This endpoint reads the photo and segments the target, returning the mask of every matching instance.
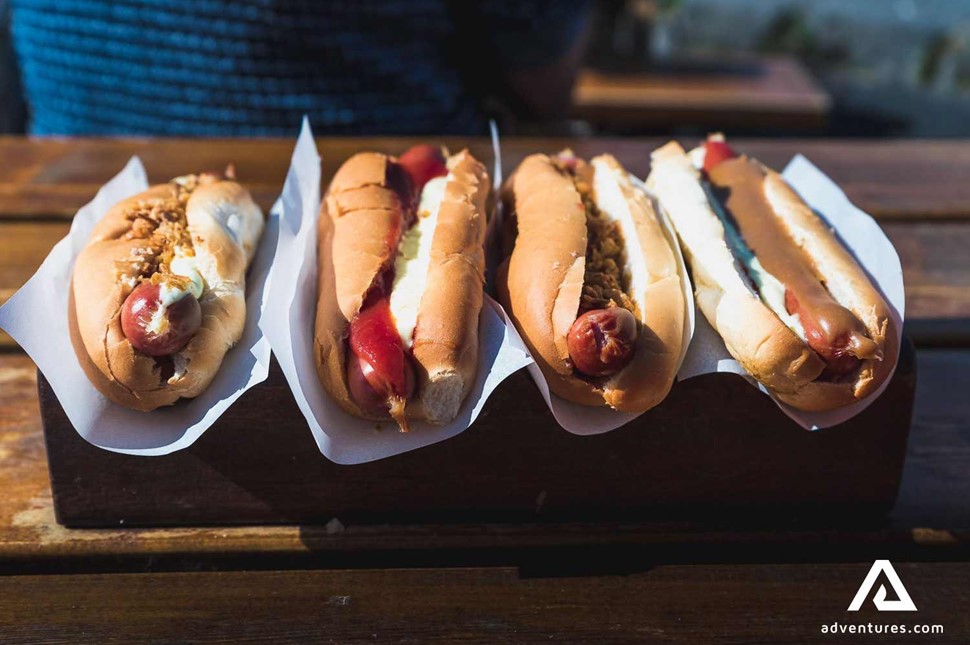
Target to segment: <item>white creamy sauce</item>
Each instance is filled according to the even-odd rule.
[[[156,309],[145,329],[156,335],[164,333],[168,327],[166,312],[168,307],[190,294],[197,298],[201,298],[204,286],[204,282],[197,268],[195,257],[187,255],[181,248],[176,248],[174,256],[169,266],[172,273],[189,279],[190,283],[187,291],[166,282],[161,284],[159,290],[160,306]]]
[[[181,248],[177,248],[173,259],[170,264],[170,269],[173,274],[188,278],[191,282],[189,292],[197,298],[201,297],[204,286],[204,282],[199,270],[195,256],[187,256]]]
[[[404,235],[400,243],[394,267],[395,274],[389,304],[396,328],[406,348],[411,347],[422,295],[426,290],[432,244],[438,221],[438,214],[448,180],[452,177],[448,176],[431,179],[423,188],[418,209],[418,220]]]
[[[630,181],[602,160],[595,159],[591,162],[594,168],[593,185],[597,207],[607,219],[618,224],[624,240],[627,261],[622,270],[630,275],[630,289],[633,299],[642,312],[643,310],[646,290],[649,284],[649,277],[645,264],[641,262],[630,263],[630,258],[642,257],[643,253],[636,230],[636,226],[628,203],[622,191],[620,181]]]
[[[745,262],[746,269],[757,286],[761,299],[772,311],[776,313],[786,326],[797,334],[802,340],[806,340],[806,334],[797,314],[789,314],[786,307],[785,300],[786,287],[772,274],[764,270],[759,260],[752,255],[750,261]]]

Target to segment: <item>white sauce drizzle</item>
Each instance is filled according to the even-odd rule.
[[[422,296],[427,287],[431,250],[438,219],[438,215],[448,181],[453,177],[450,175],[431,179],[423,188],[418,209],[418,220],[404,235],[400,243],[394,266],[395,275],[390,295],[389,305],[396,328],[406,348],[411,348]]]

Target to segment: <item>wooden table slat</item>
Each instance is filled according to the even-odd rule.
[[[264,206],[270,204],[281,188],[296,139],[233,140],[229,139],[28,139],[0,136],[0,217],[69,217],[134,155],[141,157],[152,181],[162,181],[198,168],[215,169],[235,162],[240,179],[254,187]],[[904,140],[754,139],[731,139],[736,147],[778,168],[787,162],[800,151],[834,179],[857,205],[879,218],[923,219],[929,217],[967,219],[970,215],[970,147],[963,140]],[[506,174],[528,153],[571,147],[583,157],[610,151],[639,176],[649,172],[649,152],[667,140],[661,138],[583,139],[507,137],[502,142],[503,162]],[[325,179],[354,151],[365,149],[399,152],[422,139],[412,138],[318,138]],[[468,146],[478,157],[491,163],[491,146],[484,138],[444,138],[439,141],[453,149]]]
[[[845,611],[868,570],[868,563],[850,565],[642,566],[624,575],[550,575],[524,568],[478,568],[324,571],[173,573],[15,577],[0,578],[0,631],[13,642],[57,643],[92,642],[304,643],[309,642],[533,643],[554,642],[609,644],[655,642],[676,643],[741,642],[778,643],[845,642],[859,637],[891,643],[965,643],[970,636],[970,614],[959,609],[970,602],[970,564],[896,563],[895,568],[917,607],[919,613],[879,614],[869,606],[856,614]],[[822,633],[822,626],[835,624],[942,625],[943,634],[849,637]]]
[[[620,127],[636,128],[705,127],[718,129],[735,128],[763,130],[784,125],[788,131],[818,130],[825,125],[832,99],[812,78],[807,69],[790,56],[739,60],[695,60],[673,61],[667,66],[662,62],[647,71],[603,71],[587,68],[580,71],[573,89],[571,116],[613,129]]]

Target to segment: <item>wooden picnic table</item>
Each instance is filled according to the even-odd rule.
[[[786,131],[817,132],[826,126],[833,101],[828,93],[811,75],[808,69],[793,57],[772,56],[721,60],[701,59],[660,62],[647,70],[601,70],[586,67],[580,71],[573,89],[571,116],[611,130],[646,128],[663,131],[683,127],[764,131],[773,128],[780,128]]]
[[[419,642],[705,642],[728,635],[740,642],[801,642],[833,639],[820,633],[822,624],[879,622],[944,625],[941,642],[968,642],[970,619],[963,609],[970,598],[970,401],[965,394],[970,355],[970,146],[964,141],[798,141],[736,140],[737,147],[779,167],[800,151],[839,183],[855,203],[878,218],[901,255],[907,291],[907,332],[917,344],[918,387],[910,441],[898,502],[888,518],[862,518],[854,524],[779,523],[766,516],[756,524],[612,523],[583,527],[551,523],[512,527],[496,524],[268,526],[77,530],[62,528],[54,520],[33,363],[6,335],[0,342],[0,642],[136,641],[184,642],[409,640]],[[0,138],[0,303],[19,288],[68,229],[73,213],[136,153],[154,181],[231,162],[265,209],[281,191],[293,140],[117,140]],[[582,156],[609,150],[638,175],[645,175],[656,139],[590,140],[512,139],[502,142],[506,174],[528,153],[571,147]],[[907,616],[844,611],[876,558],[891,558],[920,612]],[[319,139],[325,181],[352,152],[365,149],[401,151],[414,139]],[[492,160],[487,140],[445,141],[453,150],[467,144],[482,160]]]

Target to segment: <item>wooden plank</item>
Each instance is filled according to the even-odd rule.
[[[132,154],[140,155],[155,182],[198,168],[218,168],[235,161],[241,179],[254,187],[263,205],[268,205],[280,190],[295,140],[285,139],[232,140],[220,139],[108,139],[29,139],[0,136],[0,157],[5,160],[0,172],[0,217],[46,216],[69,217],[95,194],[98,187],[123,167]],[[830,175],[860,207],[880,218],[970,218],[970,184],[964,180],[970,173],[970,146],[959,140],[785,140],[737,139],[734,145],[776,167],[785,164],[795,153],[800,151]],[[610,150],[635,173],[645,175],[649,168],[649,152],[665,141],[657,138],[593,139],[519,138],[503,138],[503,162],[507,174],[527,153],[572,147],[583,157]],[[399,152],[420,139],[412,138],[334,138],[317,140],[323,157],[325,179],[353,152],[364,149]],[[445,138],[440,140],[456,150],[466,145],[483,160],[492,160],[488,141],[478,138]]]
[[[893,514],[894,522],[912,526],[964,528],[970,529],[970,443],[970,399],[967,395],[967,376],[970,372],[970,350],[964,349],[959,351],[937,350],[921,350],[918,354],[918,373],[917,396],[911,433],[900,491]]]
[[[735,64],[731,69],[721,68],[667,70],[661,69],[643,73],[605,72],[587,68],[580,71],[573,91],[574,104],[577,109],[619,106],[635,107],[647,110],[652,108],[689,109],[703,108],[711,111],[754,110],[768,109],[785,112],[824,114],[831,105],[828,96],[811,78],[806,68],[793,59],[776,58],[754,61],[745,66]]]
[[[964,643],[970,638],[970,615],[964,610],[970,599],[970,564],[894,562],[894,567],[918,609],[918,614],[878,614],[869,601],[859,613],[845,612],[870,566],[869,562],[821,565],[670,565],[650,567],[640,560],[625,565],[612,561],[587,563],[626,574],[552,575],[526,567],[374,570],[260,571],[24,576],[0,577],[0,630],[12,642],[54,643],[83,642],[303,643],[310,642],[530,643],[553,642],[612,644],[658,641],[676,643],[739,642],[780,643],[847,642],[847,638],[822,633],[822,625],[943,625],[943,634],[882,636],[879,643],[931,642]]]
[[[50,252],[54,245],[68,233],[70,226],[70,221],[43,222],[7,221],[0,220],[0,279],[0,297],[4,301],[30,278]]]
[[[868,520],[856,525],[784,523],[771,516],[760,526],[739,527],[731,524],[676,522],[525,522],[516,526],[481,523],[372,525],[352,523],[313,527],[285,525],[212,528],[116,529],[66,529],[55,522],[37,404],[35,370],[26,356],[0,354],[0,490],[0,569],[33,570],[57,562],[59,567],[104,567],[107,557],[112,567],[136,568],[181,557],[207,563],[233,558],[262,563],[285,561],[291,566],[318,562],[347,563],[352,552],[395,552],[388,562],[406,558],[504,561],[525,550],[533,557],[554,545],[562,549],[594,544],[633,547],[650,545],[652,556],[691,560],[804,560],[855,557],[878,544],[881,553],[913,554],[911,549],[919,547],[919,558],[954,558],[970,544],[970,478],[964,466],[970,453],[961,438],[969,431],[970,400],[959,395],[961,378],[970,368],[970,351],[919,351],[919,382],[907,460],[898,502],[890,524]],[[504,555],[485,555],[482,549],[506,551]]]
[[[250,177],[280,183],[285,173],[285,165],[280,164],[292,151],[294,141],[283,139],[259,138],[238,139],[198,138],[183,139],[171,138],[101,138],[61,137],[30,138],[4,135],[0,140],[0,149],[14,155],[0,170],[0,184],[14,185],[79,184],[99,185],[105,181],[105,174],[120,170],[132,155],[139,155],[145,164],[151,180],[162,180],[186,170],[176,167],[186,161],[193,161],[199,168],[218,169],[233,159],[250,169]]]
[[[735,375],[703,375],[678,384],[662,403],[618,430],[594,437],[579,437],[561,430],[525,370],[512,375],[493,392],[473,427],[459,436],[392,458],[349,467],[338,466],[320,458],[279,368],[271,363],[269,378],[246,393],[190,448],[146,461],[100,450],[79,438],[43,379],[40,383],[40,401],[57,518],[74,527],[169,526],[208,524],[289,523],[324,524],[336,516],[343,521],[374,523],[572,521],[693,519],[750,523],[769,513],[780,520],[823,516],[827,522],[880,516],[890,509],[898,489],[915,387],[914,349],[905,342],[897,370],[884,395],[861,414],[836,429],[812,434],[795,425],[772,402]],[[272,442],[256,429],[272,427]]]
[[[928,320],[946,320],[959,321],[964,324],[963,344],[970,344],[970,255],[967,251],[970,246],[970,223],[946,221],[907,224],[900,222],[884,222],[883,228],[899,254],[903,270],[906,298],[906,318],[908,322],[916,323]]]
[[[672,69],[657,68],[644,72],[604,72],[592,69],[580,70],[573,92],[572,117],[610,126],[669,128],[689,126],[755,128],[764,128],[785,124],[802,130],[817,129],[824,125],[832,100],[798,61],[788,58],[769,58],[747,61],[712,62],[690,66],[689,62]]]

